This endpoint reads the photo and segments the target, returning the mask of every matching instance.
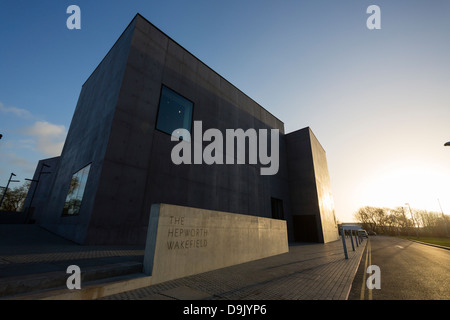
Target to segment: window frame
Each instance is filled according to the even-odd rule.
[[[71,177],[69,185],[69,189],[67,191],[66,196],[63,207],[61,216],[64,217],[79,216],[80,212],[88,181],[91,172],[91,168],[92,162],[89,162],[89,163],[85,165],[78,170],[73,173]],[[73,214],[65,213],[66,205],[68,201],[69,197],[70,185],[76,175],[87,168],[89,166],[89,170],[86,177],[83,190],[82,189],[82,194],[80,199],[80,203],[79,203],[77,212]],[[76,195],[71,199],[69,201],[73,199],[77,199],[80,192],[80,186],[77,186],[72,193]],[[85,180],[82,177],[81,181]]]
[[[180,97],[185,100],[191,103],[192,105],[191,117],[190,122],[190,128],[188,131],[192,137],[192,133],[194,121],[194,114],[195,104],[194,102],[170,87],[162,83],[160,89],[160,94],[158,103],[158,107],[156,115],[155,124],[155,130],[162,133],[166,134],[172,137],[173,135],[172,136],[173,131],[169,133],[165,131],[158,128],[158,120],[160,115],[161,103],[163,95],[163,91],[164,87]],[[174,136],[175,137],[179,139],[181,138]],[[184,128],[182,128],[186,130],[188,129]],[[186,141],[189,142],[191,141]]]

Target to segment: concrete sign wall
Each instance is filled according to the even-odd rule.
[[[288,252],[288,243],[286,221],[217,211],[164,204],[154,204],[151,209],[144,260],[144,273],[151,275],[153,284],[229,266]]]

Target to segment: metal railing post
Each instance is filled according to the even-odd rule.
[[[353,240],[353,230],[350,230],[350,237],[352,246],[352,250],[355,251],[355,248]],[[355,240],[356,242],[356,239]]]
[[[344,251],[345,257],[345,259],[348,259],[347,248],[346,249],[345,236],[345,230],[342,226],[342,239]]]

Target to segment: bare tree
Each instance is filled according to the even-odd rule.
[[[445,227],[449,225],[448,216],[443,216],[442,213],[434,212],[429,212],[425,210],[415,209],[411,210],[411,213],[403,207],[400,206],[393,209],[366,206],[359,209],[354,215],[355,219],[361,223],[364,229],[368,230],[372,230],[378,233],[400,234],[407,235],[417,234],[420,228],[421,234],[429,236],[446,236],[447,233]]]
[[[29,190],[30,184],[29,182],[25,182],[24,184],[18,187],[12,189],[8,189],[0,209],[6,211],[21,211],[22,208]]]
[[[364,228],[368,230],[372,230],[376,232],[383,232],[383,228],[385,225],[387,219],[386,210],[385,208],[367,206],[362,208],[361,208],[356,212],[354,216],[357,221],[361,222]]]

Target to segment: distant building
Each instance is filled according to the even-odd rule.
[[[51,163],[45,183],[38,184],[33,204],[33,219],[40,225],[62,236],[82,244],[144,244],[151,204],[164,203],[287,220],[289,241],[329,242],[339,238],[325,152],[309,127],[285,135],[282,122],[138,14],[129,25],[83,86],[79,98],[61,156],[49,159]],[[203,129],[216,128],[223,132],[227,129],[278,129],[280,133],[279,142],[279,171],[273,175],[260,175],[261,164],[174,164],[171,160],[171,150],[180,142],[171,140],[171,129],[181,127],[191,132],[194,121],[202,121]],[[36,172],[36,178],[41,166],[48,160],[41,160]],[[177,104],[177,108],[170,108],[170,103]],[[30,206],[29,199],[24,207]]]

